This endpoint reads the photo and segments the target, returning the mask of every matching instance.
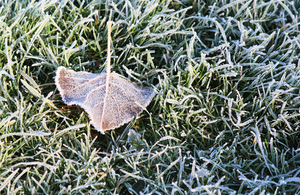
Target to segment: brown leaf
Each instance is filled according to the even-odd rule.
[[[91,122],[96,129],[102,133],[106,130],[114,129],[132,120],[136,116],[142,112],[143,110],[150,102],[154,93],[153,88],[149,87],[142,88],[133,83],[122,78],[116,73],[107,74],[107,73],[96,74],[85,72],[76,72],[72,70],[69,70],[63,67],[59,67],[56,73],[56,77],[55,81],[64,102],[69,105],[76,104],[82,106],[89,115]]]

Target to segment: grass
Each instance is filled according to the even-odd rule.
[[[0,191],[5,194],[197,194],[300,194],[300,141],[299,137],[300,43],[299,19],[300,1],[247,1],[243,0],[233,1],[188,0],[184,1],[159,0],[145,1],[124,0],[118,1],[93,0],[63,1],[46,0],[42,1],[6,0],[0,2],[0,159]],[[106,23],[109,19],[116,23],[113,27],[112,70],[143,86],[153,86],[157,94],[144,112],[131,123],[102,135],[95,131],[83,109],[76,106],[68,107],[63,103],[54,83],[55,71],[61,65],[77,71],[83,70],[99,74],[105,67],[107,49],[107,32]]]

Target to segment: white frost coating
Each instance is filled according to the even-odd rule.
[[[122,78],[116,73],[112,73],[109,75],[106,73],[96,74],[80,71],[82,72],[76,72],[72,70],[69,70],[64,67],[59,67],[56,73],[55,83],[61,95],[64,102],[69,105],[75,104],[81,106],[88,114],[94,127],[99,131],[104,134],[105,130],[108,130],[116,128],[132,120],[136,116],[142,112],[145,107],[149,104],[154,94],[153,88],[147,87],[142,88]],[[107,77],[110,77],[107,90],[106,91]]]
[[[122,78],[116,73],[111,73],[110,68],[111,28],[112,22],[108,22],[108,48],[106,73],[96,74],[80,71],[82,72],[77,72],[61,67],[58,68],[56,74],[55,83],[61,95],[64,102],[69,105],[76,104],[82,106],[88,114],[94,127],[103,134],[107,130],[116,128],[132,120],[136,116],[142,112],[145,107],[149,104],[154,94],[153,88],[149,87],[142,88]]]

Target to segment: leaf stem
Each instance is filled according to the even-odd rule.
[[[107,22],[108,32],[108,38],[107,53],[107,65],[106,69],[107,75],[110,75],[111,69],[110,71],[111,67],[110,68],[111,64],[110,66],[111,63],[111,52],[110,54],[111,50],[111,30],[112,22],[110,21]]]

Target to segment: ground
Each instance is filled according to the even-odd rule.
[[[300,1],[249,1],[245,0],[229,1],[189,0],[181,1],[161,0],[143,1],[125,0],[117,1],[95,0],[36,1],[17,0],[0,2],[0,163],[0,191],[6,194],[219,194],[300,194],[300,141],[299,137],[300,42],[299,19]],[[113,21],[112,34],[112,71],[143,87],[153,87],[156,94],[147,108],[131,122],[113,130],[106,131],[104,136],[94,129],[86,112],[78,106],[68,106],[63,102],[54,82],[57,68],[63,66],[73,70],[100,73],[105,70],[107,51],[107,21]]]

